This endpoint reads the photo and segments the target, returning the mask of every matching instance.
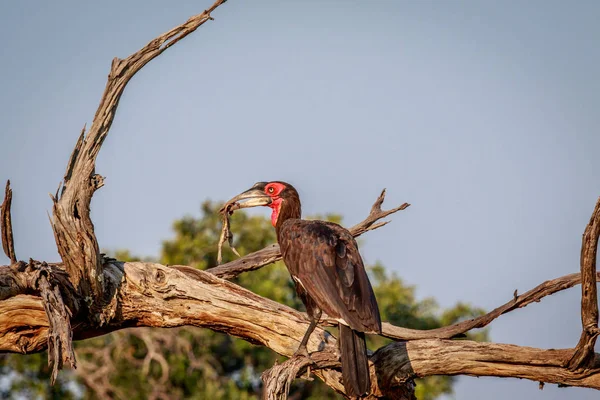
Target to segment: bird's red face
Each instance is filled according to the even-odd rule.
[[[290,185],[284,182],[276,181],[270,182],[257,182],[252,188],[229,200],[226,204],[243,201],[240,208],[254,207],[259,206],[267,206],[272,209],[271,220],[273,226],[276,226],[284,202],[287,198],[294,199],[298,199],[297,191]],[[299,199],[298,202],[298,209],[299,207]]]
[[[273,226],[276,226],[277,220],[280,212],[283,199],[280,195],[286,187],[286,185],[280,182],[270,182],[266,184],[264,191],[271,199],[271,203],[267,205],[273,210],[271,216],[271,221]]]

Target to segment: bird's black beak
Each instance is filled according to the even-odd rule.
[[[221,213],[231,205],[237,203],[236,209],[243,208],[247,208],[261,206],[265,206],[270,205],[272,201],[271,197],[264,193],[262,189],[258,189],[254,187],[238,195],[227,201],[223,207],[220,211]]]

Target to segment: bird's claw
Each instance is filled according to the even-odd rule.
[[[304,376],[299,377],[306,380],[311,381],[314,379],[310,377],[311,371],[311,369],[310,364],[314,364],[315,363],[310,356],[310,355],[307,350],[306,346],[300,346],[294,354],[293,357],[303,357],[307,359],[311,363],[307,366],[306,375]]]
[[[302,346],[297,349],[297,350],[293,355],[293,357],[304,357],[312,361],[312,360],[309,353],[308,352],[306,346]]]

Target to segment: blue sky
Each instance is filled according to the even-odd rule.
[[[600,53],[598,46],[600,3],[593,1],[445,1],[246,1],[230,1],[213,13],[216,19],[145,67],[129,84],[97,164],[97,172],[106,177],[106,186],[94,195],[92,216],[101,248],[126,248],[139,255],[157,255],[162,241],[171,235],[171,222],[185,215],[199,216],[199,205],[204,199],[225,200],[257,181],[282,179],[298,187],[306,214],[338,212],[349,226],[363,219],[382,187],[388,188],[387,206],[410,202],[412,207],[392,217],[393,223],[364,237],[362,252],[367,262],[379,261],[416,287],[419,298],[435,297],[443,307],[462,300],[490,310],[510,299],[515,288],[522,293],[545,280],[578,271],[581,235],[600,192],[600,81],[597,75]],[[82,2],[58,0],[52,3],[37,1],[1,3],[0,32],[4,39],[0,64],[1,180],[12,179],[14,191],[13,214],[17,256],[56,261],[57,256],[47,214],[52,205],[47,193],[55,191],[83,123],[90,123],[102,93],[112,57],[129,55],[151,39],[208,7],[210,2],[119,1]],[[493,341],[548,348],[574,347],[580,335],[579,287],[500,318],[490,326]],[[563,399],[590,399],[598,393],[584,389],[558,389],[550,384],[541,392],[535,382],[489,378],[459,378],[455,399]]]

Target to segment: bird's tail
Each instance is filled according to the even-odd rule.
[[[341,355],[342,371],[342,377],[347,396],[358,397],[370,391],[370,377],[367,352],[364,333],[353,330],[349,327],[340,323],[339,326],[339,343]]]

